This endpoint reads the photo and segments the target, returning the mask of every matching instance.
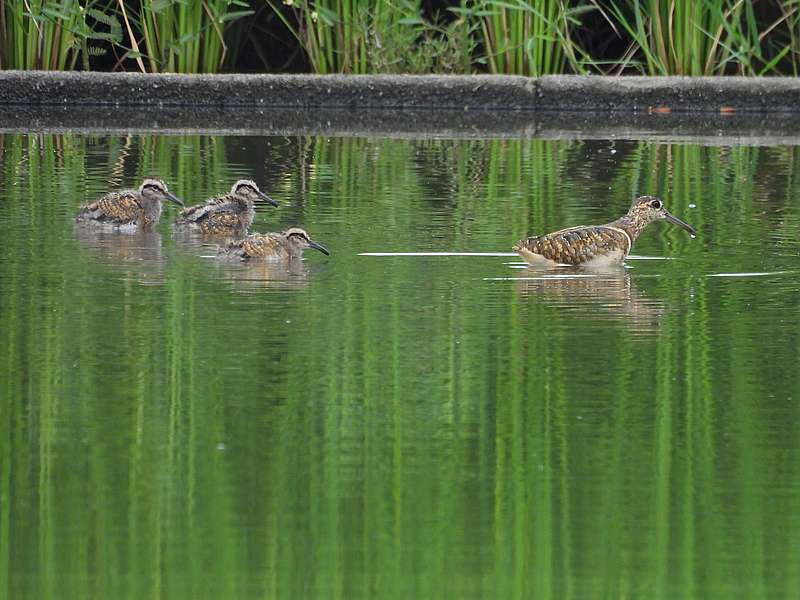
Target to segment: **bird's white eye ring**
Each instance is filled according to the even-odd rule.
[[[651,208],[658,210],[662,208],[662,204],[660,200],[652,200],[650,204]]]

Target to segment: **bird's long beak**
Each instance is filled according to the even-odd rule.
[[[256,192],[260,198],[264,201],[271,205],[271,206],[276,207],[279,205],[278,202],[271,198],[267,195],[260,191]]]
[[[179,198],[170,192],[165,190],[164,194],[167,199],[183,207],[185,206],[184,202]]]
[[[330,255],[330,253],[328,249],[322,245],[312,240],[309,240],[308,244],[310,248],[317,250],[326,255]]]
[[[664,216],[665,220],[669,222],[682,228],[688,232],[692,238],[695,238],[697,234],[694,228],[665,210]]]

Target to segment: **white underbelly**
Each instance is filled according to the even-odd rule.
[[[605,254],[599,255],[581,265],[582,266],[590,268],[602,268],[621,264],[626,255],[622,249],[611,251]]]

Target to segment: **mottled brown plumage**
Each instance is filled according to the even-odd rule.
[[[613,222],[603,225],[574,227],[539,236],[532,237],[518,241],[512,248],[531,264],[553,264],[599,266],[620,263],[630,252],[633,243],[647,225],[658,220],[666,220],[685,229],[695,238],[696,233],[693,228],[668,212],[659,198],[648,196],[641,196],[634,201],[627,214]]]
[[[317,250],[327,255],[331,254],[325,247],[312,240],[304,229],[297,228],[291,228],[279,233],[252,234],[243,239],[230,243],[223,249],[223,253],[245,259],[253,259],[262,258],[288,260],[302,257],[304,249],[309,247]]]
[[[211,199],[203,203],[185,208],[178,216],[175,222],[175,226],[201,230],[204,234],[217,235],[235,235],[245,233],[253,221],[255,212],[254,207],[255,201],[263,201],[277,207],[278,203],[260,191],[256,184],[250,180],[240,180],[233,184],[230,192]]]
[[[80,208],[76,217],[76,223],[89,223],[110,226],[116,228],[147,228],[158,222],[162,208],[162,201],[166,199],[183,206],[183,202],[169,191],[165,183],[161,179],[144,179],[138,190],[122,190],[109,193],[99,199]]]

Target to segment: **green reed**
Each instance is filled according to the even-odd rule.
[[[296,39],[307,56],[313,72],[321,74],[332,73],[362,74],[367,73],[467,73],[472,71],[475,41],[472,35],[473,27],[461,18],[449,23],[432,22],[421,18],[422,5],[420,0],[395,0],[391,2],[373,2],[366,0],[289,0],[280,4],[274,0],[267,0],[267,4]]]
[[[742,75],[761,75],[781,72],[782,65],[789,64],[792,72],[796,73],[800,55],[797,51],[800,38],[797,28],[797,2],[793,0],[775,4],[780,10],[768,15],[757,13],[755,3],[738,0],[727,0],[720,2],[713,0],[676,0],[672,2],[660,2],[656,0],[613,0],[608,7],[608,14],[616,25],[630,37],[630,47],[620,62],[621,68],[634,63],[641,72],[651,75],[719,75],[733,72]]]
[[[32,0],[28,2],[16,1],[0,2],[0,69],[32,69],[55,70],[75,69],[80,58],[82,68],[88,71],[90,56],[99,56],[108,52],[108,46],[116,46],[122,43],[121,24],[110,7],[114,3],[110,0],[104,2],[93,0],[82,4],[77,0]]]
[[[400,57],[410,52],[426,56],[438,54],[435,44],[421,52],[419,48],[434,39],[447,48],[459,48],[474,68],[483,65],[492,73],[539,75],[560,73],[621,72],[632,69],[651,75],[709,75],[733,73],[751,75],[797,73],[800,62],[800,12],[797,0],[786,0],[767,9],[756,10],[754,3],[732,0],[720,3],[713,0],[661,2],[657,0],[546,0],[534,3],[523,0],[464,0],[448,9],[463,19],[443,29],[420,18],[420,3],[402,0],[396,5],[334,0],[328,1],[289,0],[293,18],[288,18],[274,0],[268,3],[306,51],[314,73],[399,72],[426,72],[449,72],[436,61],[418,61],[423,67],[416,70]],[[593,50],[605,46],[610,37],[619,37],[629,45],[621,56],[608,56]],[[593,30],[588,32],[584,23],[592,12]],[[455,73],[471,70],[461,66]]]
[[[217,72],[223,67],[228,51],[224,31],[233,22],[254,12],[245,0],[209,0],[201,2],[193,2],[186,0],[142,0],[137,24],[143,35],[143,46],[140,53],[146,58],[150,72],[177,72],[184,73]]]
[[[546,0],[542,2],[527,2],[523,0],[478,0],[450,10],[466,15],[479,22],[486,63],[491,73],[531,75],[535,76],[562,73],[568,67],[570,71],[578,73],[587,72],[587,64],[592,61],[575,40],[575,30],[581,26],[581,19],[585,13],[596,9],[594,5],[580,0]]]
[[[314,73],[468,73],[478,70],[507,74],[542,75],[558,73],[637,72],[653,75],[800,74],[800,0],[784,0],[772,3],[737,0],[542,0],[453,0],[441,9],[445,14],[425,14],[421,0],[396,0],[376,3],[365,0],[266,0],[262,3],[245,0],[143,0],[139,2],[112,0],[0,0],[0,69],[132,69],[154,72],[213,72],[237,68],[245,42],[259,43],[255,31],[275,32],[287,27]],[[256,29],[230,26],[245,16],[265,25]],[[609,56],[609,41],[618,38],[625,50]]]
[[[281,5],[268,0],[267,3],[288,28],[303,48],[315,73],[349,73],[358,74],[368,72],[367,61],[367,49],[370,25],[379,23],[386,15],[385,3],[378,3],[373,11],[373,3],[366,0],[331,0],[313,3],[306,0],[289,0],[283,3],[290,8],[293,15],[292,20],[284,16]]]
[[[114,53],[114,61],[109,62],[112,70],[131,64],[143,71],[196,73],[220,71],[226,59],[229,43],[239,44],[238,38],[226,39],[226,29],[235,21],[254,12],[246,0],[207,0],[200,2],[185,0],[145,0],[137,4],[116,0],[91,0],[82,4],[77,0],[11,0],[0,4],[0,68],[70,70],[79,66],[85,70],[90,69],[90,57]]]

